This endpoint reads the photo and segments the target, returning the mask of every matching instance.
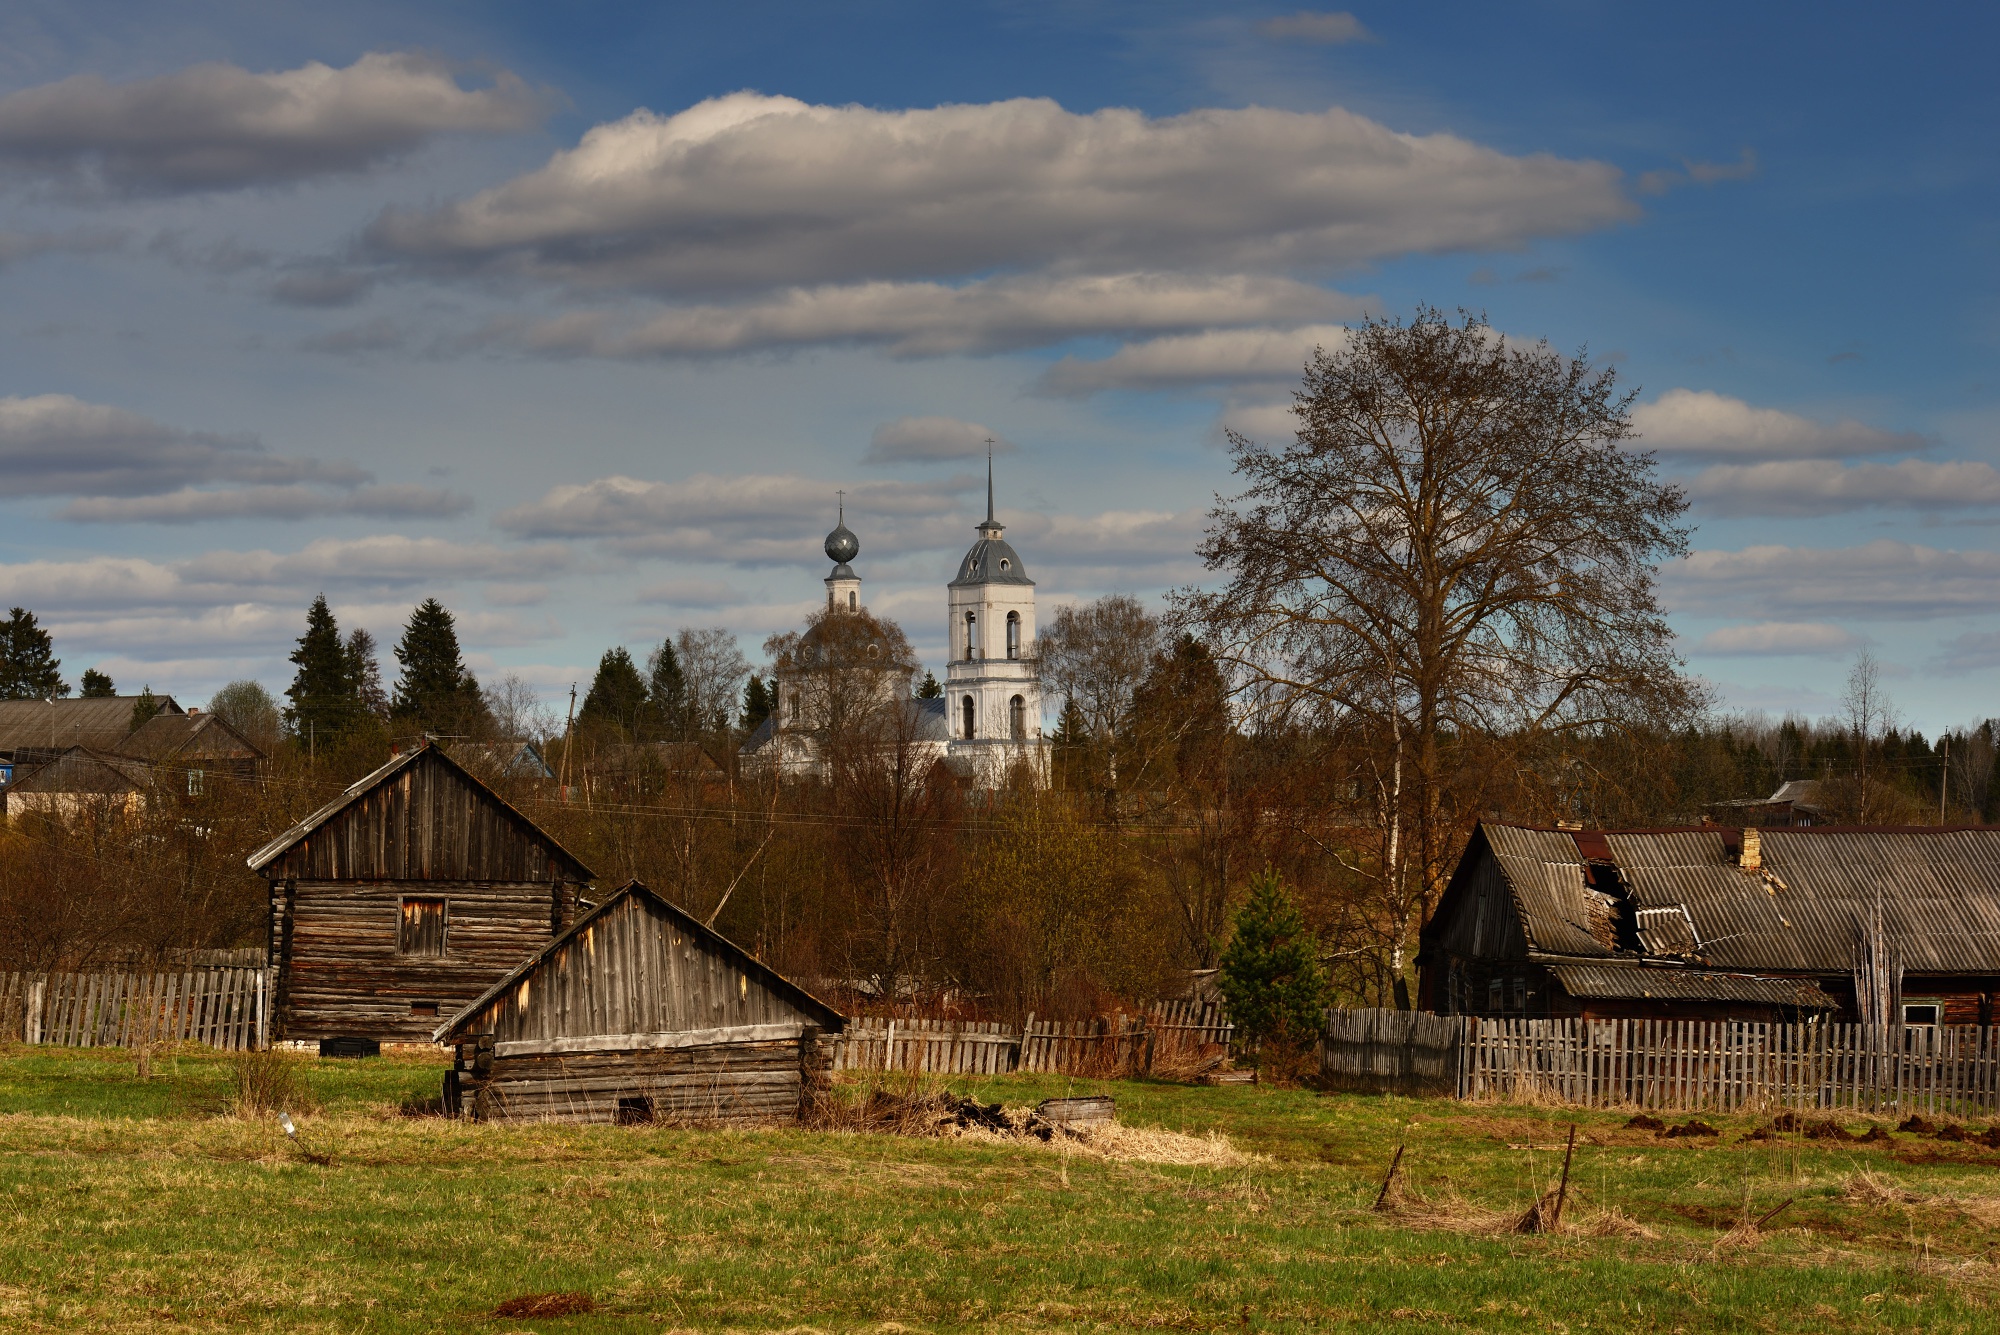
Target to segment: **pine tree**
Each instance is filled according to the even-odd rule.
[[[924,679],[916,691],[916,699],[935,699],[943,697],[943,689],[932,672],[926,670]]]
[[[1231,940],[1221,956],[1219,982],[1239,1037],[1296,1050],[1314,1041],[1320,1032],[1327,981],[1318,957],[1317,943],[1277,872],[1268,867],[1251,880],[1249,897],[1233,918]]]
[[[604,652],[588,693],[578,714],[577,723],[580,730],[631,738],[637,736],[649,711],[649,690],[628,651],[622,647],[615,647]]]
[[[159,713],[161,705],[147,684],[134,700],[130,718],[130,730],[135,732]]]
[[[93,668],[85,670],[80,680],[79,698],[115,698],[116,693],[115,683],[110,676]]]
[[[349,732],[358,719],[350,664],[336,622],[323,594],[317,596],[308,611],[307,627],[288,660],[298,667],[293,683],[284,693],[291,703],[283,712],[286,725],[299,741],[314,748],[336,741]]]
[[[394,654],[402,669],[391,704],[391,718],[427,732],[451,735],[467,735],[487,729],[491,717],[475,677],[463,666],[453,615],[434,598],[427,598],[412,614]]]
[[[6,622],[0,622],[0,699],[43,699],[67,696],[71,689],[59,674],[60,662],[53,656],[51,636],[39,626],[33,613],[21,607],[13,607]]]
[[[746,686],[743,707],[738,724],[746,733],[755,731],[772,712],[773,702],[771,690],[761,678],[753,674],[749,678]]]
[[[378,650],[372,634],[364,628],[357,627],[348,634],[345,647],[349,677],[359,711],[379,719],[386,719],[389,714],[389,698],[382,682]]]
[[[645,701],[662,735],[671,740],[685,740],[688,732],[689,710],[687,683],[673,641],[665,638],[649,657],[649,671]]]

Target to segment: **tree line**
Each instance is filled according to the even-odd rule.
[[[1046,774],[1023,770],[991,789],[940,761],[913,703],[939,694],[894,622],[869,614],[815,615],[803,629],[770,638],[756,669],[725,628],[685,627],[646,649],[607,648],[576,711],[551,712],[516,678],[482,687],[463,665],[450,613],[432,598],[415,609],[394,652],[398,679],[386,688],[366,631],[341,632],[322,597],[309,610],[283,707],[250,683],[231,684],[211,706],[274,740],[270,779],[254,792],[197,797],[180,827],[228,832],[154,868],[112,823],[33,833],[47,857],[0,899],[21,906],[61,852],[76,885],[117,864],[126,917],[35,947],[47,958],[122,940],[212,945],[259,939],[262,886],[241,870],[241,853],[382,761],[390,736],[537,743],[560,782],[497,768],[487,778],[613,884],[637,876],[784,971],[843,992],[852,1005],[964,1004],[998,1015],[1073,1014],[1180,990],[1192,971],[1222,967],[1252,904],[1260,933],[1310,955],[1327,997],[1394,1005],[1408,984],[1414,940],[1477,820],[1628,826],[1699,823],[1723,800],[1764,797],[1788,779],[1813,779],[1825,818],[1877,824],[1991,821],[2000,795],[1992,720],[1929,740],[1898,725],[1871,658],[1858,661],[1839,715],[1820,721],[1723,716],[1679,660],[1656,600],[1657,568],[1687,549],[1686,503],[1631,437],[1630,398],[1586,358],[1504,341],[1479,319],[1422,310],[1410,322],[1368,321],[1306,367],[1290,443],[1229,442],[1240,490],[1216,501],[1200,551],[1215,579],[1154,604],[1122,594],[1056,610],[1037,641],[1036,664],[1055,710]],[[741,748],[772,713],[776,676],[791,690],[784,727],[812,764],[745,764]],[[9,681],[55,670],[16,615],[6,628]],[[197,916],[146,910],[175,896],[206,907]],[[144,848],[179,847],[163,814]]]

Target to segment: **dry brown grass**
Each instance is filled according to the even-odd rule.
[[[229,1107],[232,1113],[241,1118],[254,1119],[278,1112],[302,1112],[318,1110],[319,1104],[299,1076],[299,1060],[279,1049],[238,1052],[231,1062],[232,1090]]]

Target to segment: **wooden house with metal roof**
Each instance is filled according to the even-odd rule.
[[[1786,1020],[1824,1016],[1853,1022],[1864,1018],[1855,980],[1865,958],[1886,958],[1892,973],[1889,1021],[1992,1025],[2000,989],[2000,828],[1713,827],[1626,831],[1567,831],[1484,824],[1477,828],[1420,940],[1420,1006],[1431,1011],[1483,1015]]]
[[[9,760],[22,775],[36,764],[45,764],[71,748],[81,746],[104,752],[116,752],[134,731],[132,714],[141,697],[133,696],[0,700],[0,759]],[[159,715],[178,716],[187,712],[170,696],[154,697]]]
[[[843,1030],[842,1015],[635,880],[501,979],[434,1032],[437,1040],[456,1045],[457,1065],[446,1081],[446,1107],[481,1120],[629,1123],[662,1120],[705,1125],[749,1125],[798,1121],[829,1065],[820,1038]]]
[[[555,936],[574,918],[578,893],[595,875],[556,840],[435,745],[425,745],[397,756],[252,854],[248,864],[269,882],[269,959],[278,976],[277,1029],[288,1039],[429,1042],[440,1017],[454,1014]]]

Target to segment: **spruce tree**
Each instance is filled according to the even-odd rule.
[[[926,670],[924,679],[916,691],[916,699],[934,699],[941,698],[943,694],[942,686],[937,680],[932,672]]]
[[[588,693],[579,712],[577,721],[579,730],[628,738],[637,737],[649,710],[649,690],[628,651],[622,647],[615,647],[604,652]]]
[[[686,740],[690,711],[686,679],[673,640],[669,638],[662,641],[649,657],[649,674],[646,686],[646,702],[658,724],[658,732],[670,740]]]
[[[352,729],[358,713],[348,658],[336,621],[323,594],[317,596],[308,611],[307,627],[288,660],[298,667],[293,683],[284,693],[290,702],[284,712],[285,724],[298,741],[314,748],[338,740]]]
[[[0,624],[0,699],[43,699],[67,696],[71,689],[59,674],[60,662],[53,656],[51,636],[39,626],[33,612],[15,606],[6,621]]]
[[[773,700],[771,691],[760,677],[754,674],[749,677],[746,687],[743,706],[738,725],[747,733],[755,731],[772,712]]]
[[[135,732],[159,713],[161,707],[149,684],[141,688],[141,693],[135,698],[130,716],[130,730]]]
[[[451,735],[467,735],[484,730],[491,718],[476,679],[463,665],[453,615],[434,598],[427,598],[412,614],[394,654],[402,669],[391,704],[391,718],[423,731]]]
[[[1261,1042],[1295,1052],[1316,1040],[1322,1026],[1327,981],[1318,957],[1318,945],[1278,873],[1268,867],[1251,880],[1249,897],[1233,918],[1231,940],[1221,956],[1219,982],[1239,1038]]]
[[[364,628],[357,627],[348,634],[345,647],[349,677],[359,711],[379,719],[386,719],[389,714],[389,698],[382,682],[378,650],[372,634]]]
[[[111,676],[92,668],[84,671],[80,680],[79,698],[115,698],[116,694],[115,684]]]

